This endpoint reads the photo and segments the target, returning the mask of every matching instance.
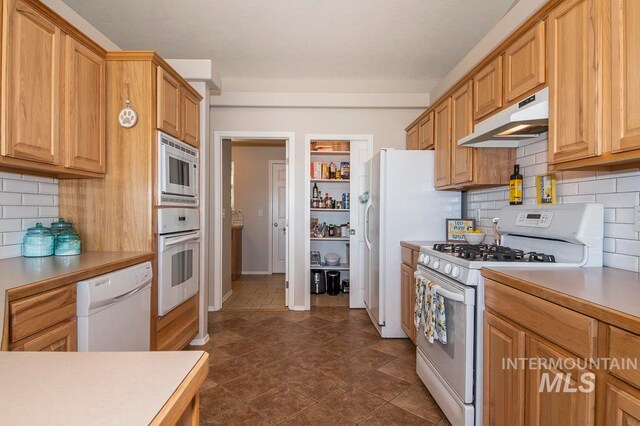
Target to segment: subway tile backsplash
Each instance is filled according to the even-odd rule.
[[[27,229],[33,226],[38,222],[42,222],[45,226],[49,226],[58,216],[58,179],[37,176],[0,172],[0,259],[20,256],[22,239]]]
[[[629,170],[615,171],[578,171],[556,172],[558,203],[598,202],[605,205],[604,248],[604,265],[640,273],[640,235],[634,229],[633,223],[634,207],[640,204],[640,169],[634,168]],[[494,240],[493,218],[498,216],[499,209],[508,204],[508,186],[489,189],[475,190],[467,192],[467,208],[466,217],[475,218],[479,225],[487,235],[485,242],[490,242]],[[523,175],[524,197],[524,204],[536,204],[535,175],[547,174],[547,140],[532,143],[517,149],[517,162],[520,166]]]

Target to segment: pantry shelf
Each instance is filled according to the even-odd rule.
[[[311,241],[348,241],[351,239],[348,237],[310,237]]]
[[[310,182],[332,183],[348,183],[351,181],[348,179],[310,179]]]
[[[316,208],[312,208],[309,210],[317,212],[348,212],[351,210],[349,209],[334,209]]]
[[[322,266],[318,265],[311,265],[310,268],[312,270],[349,270],[350,268],[349,264],[341,264],[337,266],[330,266],[326,265]]]
[[[310,155],[313,156],[337,156],[342,155],[347,156],[351,155],[349,151],[311,151]]]

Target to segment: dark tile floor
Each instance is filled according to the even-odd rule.
[[[201,391],[201,424],[240,425],[283,424],[290,425],[448,425],[446,418],[415,373],[415,347],[408,339],[381,339],[364,311],[338,307],[315,307],[307,312],[222,311],[210,314],[209,323],[210,341],[204,348],[210,353],[210,374]]]

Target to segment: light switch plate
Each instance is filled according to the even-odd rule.
[[[640,206],[635,206],[634,209],[634,228],[636,232],[640,232]]]

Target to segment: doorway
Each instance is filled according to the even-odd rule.
[[[272,311],[287,310],[291,292],[287,286],[289,266],[292,260],[288,254],[289,243],[292,238],[290,212],[291,196],[289,151],[293,135],[268,133],[215,132],[217,161],[214,166],[216,195],[214,199],[214,209],[218,214],[214,221],[216,236],[214,243],[214,268],[213,299],[210,304],[214,310],[253,310]]]

